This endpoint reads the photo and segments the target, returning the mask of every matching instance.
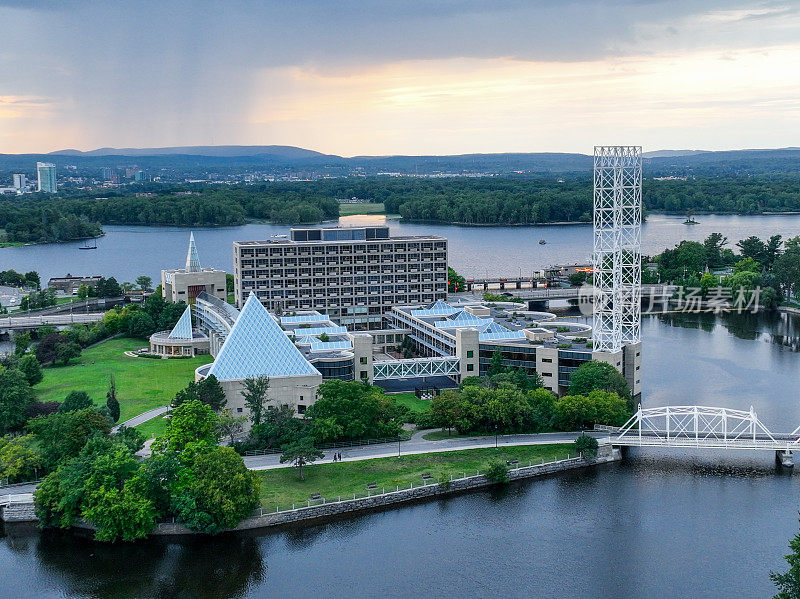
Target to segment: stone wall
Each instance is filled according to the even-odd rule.
[[[448,486],[433,482],[428,485],[360,498],[339,501],[279,512],[269,512],[243,520],[235,530],[246,530],[266,528],[333,517],[347,513],[380,509],[402,503],[417,501],[490,486],[495,484],[482,475],[453,480]],[[513,481],[542,476],[614,461],[621,459],[619,450],[613,450],[609,444],[600,447],[597,458],[589,460],[578,458],[520,468],[509,471],[509,479]],[[154,530],[153,535],[174,535],[193,534],[190,530],[179,524],[162,523]]]
[[[338,501],[278,512],[268,512],[245,519],[233,530],[248,530],[274,527],[329,518],[343,514],[380,509],[407,502],[413,502],[490,486],[494,483],[481,474],[454,480],[448,485],[435,482],[422,486],[348,500]],[[511,481],[527,479],[619,460],[621,457],[619,449],[613,449],[611,445],[601,445],[596,459],[574,458],[548,463],[517,468],[509,471],[508,476]],[[15,504],[3,508],[2,515],[3,520],[9,522],[24,522],[37,521],[32,503],[28,504]],[[179,523],[160,523],[151,534],[161,536],[196,534]],[[87,523],[79,523],[74,527],[91,530],[95,528]]]
[[[31,501],[30,503],[15,503],[1,507],[0,510],[0,516],[4,522],[36,522],[38,519],[35,514],[34,505]]]

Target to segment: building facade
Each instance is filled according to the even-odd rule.
[[[75,294],[80,286],[84,285],[90,288],[96,288],[102,277],[98,275],[96,276],[72,276],[68,275],[64,277],[53,277],[48,280],[48,287],[70,294]]]
[[[182,301],[188,304],[193,304],[198,295],[202,293],[225,300],[227,296],[227,283],[225,271],[209,268],[201,268],[193,235],[191,233],[185,268],[179,269],[161,270],[162,295],[167,301],[174,302]]]
[[[388,226],[346,228],[293,228],[289,238],[276,238],[265,241],[248,241],[234,242],[235,304],[240,307],[252,291],[269,310],[282,313],[298,310],[318,310],[352,331],[380,328],[383,316],[396,305],[426,304],[447,298],[448,243],[446,238],[435,236],[390,237]]]
[[[49,163],[37,162],[37,191],[48,193],[57,193],[56,168],[55,164]]]

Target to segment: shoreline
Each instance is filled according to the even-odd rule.
[[[266,512],[261,507],[257,514],[243,520],[236,528],[225,530],[221,534],[238,533],[248,531],[262,531],[290,526],[312,526],[331,519],[346,517],[439,498],[499,485],[482,474],[476,474],[441,482],[435,481],[404,489],[399,488],[367,496],[333,500],[329,501],[322,499],[313,504],[310,499],[305,506],[282,511]],[[596,458],[573,457],[537,464],[517,467],[508,471],[509,482],[535,479],[571,470],[586,468],[622,460],[621,452],[608,444],[600,445]],[[35,515],[33,502],[4,507],[1,515],[5,526],[27,526],[38,521]],[[175,537],[208,536],[204,534],[193,531],[178,523],[162,523],[157,524],[148,537]],[[71,527],[75,534],[86,534],[96,529],[93,525],[80,521]]]

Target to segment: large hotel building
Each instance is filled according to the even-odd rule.
[[[289,236],[262,241],[233,242],[233,252],[236,306],[241,308],[252,291],[268,310],[284,313],[300,310],[318,310],[352,330],[382,328],[383,315],[397,305],[426,304],[447,298],[447,276],[448,252],[447,239],[436,235],[391,237],[387,226],[345,228],[292,228]]]

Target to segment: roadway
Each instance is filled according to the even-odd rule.
[[[48,325],[53,326],[63,326],[77,323],[81,324],[97,322],[103,318],[104,313],[97,313],[81,314],[75,313],[73,314],[57,314],[51,315],[29,316],[10,317],[0,318],[0,329],[12,329],[29,328]]]

